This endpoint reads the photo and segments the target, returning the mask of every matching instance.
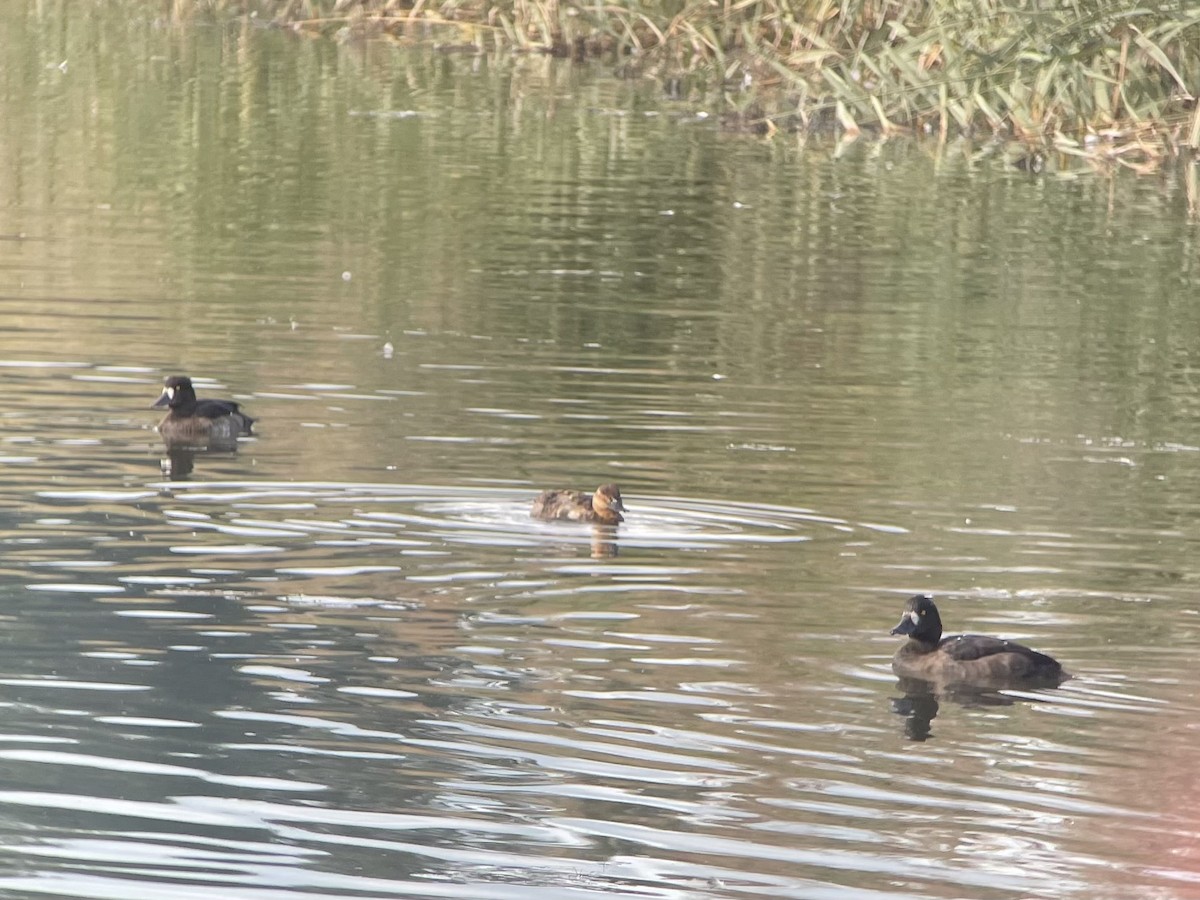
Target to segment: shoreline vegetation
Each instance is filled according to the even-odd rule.
[[[572,3],[557,0],[272,0],[172,0],[176,17],[206,12],[249,15],[305,34],[330,38],[383,37],[431,44],[445,50],[486,52],[497,49],[611,63],[624,75],[658,79],[669,96],[685,86],[719,94],[725,124],[766,136],[781,132],[828,132],[844,136],[910,134],[995,140],[1018,148],[1015,162],[1038,172],[1051,154],[1149,173],[1171,158],[1193,157],[1200,148],[1200,4],[1165,1],[1148,5],[1100,0],[788,0],[620,0]]]

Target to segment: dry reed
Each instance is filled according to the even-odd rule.
[[[1166,2],[1150,8],[1133,2],[1012,0],[711,0],[324,0],[206,0],[174,0],[176,15],[194,14],[198,8],[264,15],[283,25],[314,34],[438,35],[447,45],[482,50],[496,46],[575,58],[602,57],[619,62],[622,72],[649,73],[666,80],[688,74],[725,100],[729,120],[768,134],[780,128],[839,128],[852,135],[867,129],[886,135],[900,131],[997,136],[1027,146],[1031,161],[1048,152],[1139,169],[1152,168],[1164,157],[1200,148],[1200,3]]]

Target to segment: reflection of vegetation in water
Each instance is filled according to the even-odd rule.
[[[1013,0],[896,4],[862,0],[761,0],[731,5],[685,0],[581,6],[549,0],[446,0],[438,4],[375,0],[353,5],[340,0],[264,0],[258,3],[228,2],[227,11],[252,10],[306,32],[337,35],[382,33],[405,39],[429,37],[446,43],[446,33],[415,33],[412,26],[454,28],[449,47],[501,46],[579,58],[602,55],[620,58],[631,72],[650,74],[671,86],[690,72],[723,93],[742,121],[766,131],[784,126],[838,125],[851,134],[866,126],[883,132],[912,127],[945,134],[980,130],[1014,137],[1031,144],[1053,144],[1060,152],[1114,160],[1136,166],[1151,165],[1168,149],[1200,146],[1200,111],[1188,88],[1200,83],[1200,7],[1151,9],[1130,3],[1031,4]],[[212,4],[179,3],[183,11]]]

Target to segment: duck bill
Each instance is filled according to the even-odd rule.
[[[912,612],[906,612],[902,617],[899,623],[889,632],[893,635],[910,635],[916,630],[917,620],[916,614]]]
[[[171,397],[168,391],[164,390],[158,399],[152,404],[150,408],[160,408],[169,406],[171,401]]]

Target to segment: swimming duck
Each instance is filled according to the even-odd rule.
[[[936,606],[929,595],[916,595],[907,601],[901,620],[891,633],[910,637],[894,654],[892,668],[898,676],[942,683],[971,684],[1000,684],[1018,682],[1036,682],[1056,684],[1069,677],[1055,659],[1017,643],[994,637],[971,634],[942,638],[942,623]]]
[[[559,490],[544,490],[534,501],[531,511],[531,517],[548,520],[563,519],[575,521],[614,525],[624,520],[621,512],[625,511],[619,489],[616,484],[603,484],[591,495],[581,491]]]
[[[241,412],[238,403],[226,400],[197,398],[190,378],[185,376],[170,376],[165,381],[162,393],[152,408],[169,407],[169,411],[157,427],[166,444],[206,447],[218,446],[235,447],[239,435],[249,435],[254,419]]]

